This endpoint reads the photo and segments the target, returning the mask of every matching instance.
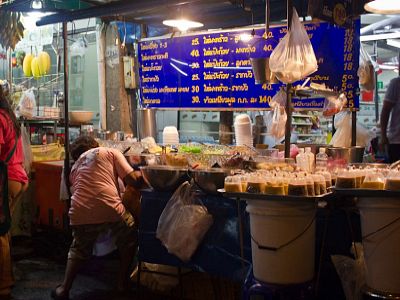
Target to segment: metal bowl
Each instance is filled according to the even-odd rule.
[[[352,147],[328,147],[327,150],[327,154],[335,160],[344,160],[348,163],[361,163],[363,160],[364,153],[365,149],[365,147],[358,146],[354,146]]]
[[[209,168],[207,169],[190,169],[189,174],[194,180],[197,185],[204,191],[211,194],[217,194],[217,190],[223,188],[224,186],[225,177],[231,174],[230,170],[218,168]]]
[[[152,188],[157,191],[173,191],[181,184],[188,179],[187,172],[187,168],[178,168],[169,166],[159,165],[150,165],[146,166],[139,167],[143,175],[144,179],[148,184]]]

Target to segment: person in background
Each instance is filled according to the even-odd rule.
[[[381,145],[388,145],[388,150],[389,160],[391,163],[400,160],[400,76],[391,80],[387,89],[384,100],[380,118],[381,134]],[[389,116],[390,118],[390,124],[389,121]]]
[[[75,162],[71,170],[69,177],[71,189],[71,206],[69,211],[70,223],[72,230],[73,240],[69,250],[67,264],[63,283],[55,288],[51,293],[53,299],[68,299],[72,284],[82,264],[91,257],[93,247],[99,235],[110,229],[115,238],[120,257],[120,267],[117,279],[117,290],[122,291],[126,289],[128,284],[130,268],[136,251],[137,241],[137,232],[135,219],[125,206],[122,200],[118,181],[119,177],[127,185],[139,190],[144,182],[140,172],[134,171],[120,151],[115,149],[100,147],[94,139],[88,136],[81,136],[71,146],[71,156]]]
[[[12,154],[7,164],[8,182],[8,197],[9,209],[12,219],[14,208],[20,200],[23,193],[28,188],[28,177],[23,166],[23,152],[20,125],[11,107],[3,87],[0,84],[0,161],[5,162],[8,157]],[[10,235],[8,231],[4,234],[0,235],[0,299],[11,299],[11,291],[14,281],[12,271],[12,267],[10,251]],[[4,211],[5,205],[4,199],[0,198],[0,209]],[[0,189],[3,192],[6,187],[2,186]],[[2,215],[8,212],[0,212],[0,219]],[[4,176],[6,174],[1,174],[0,176]],[[3,223],[1,219],[0,224]]]

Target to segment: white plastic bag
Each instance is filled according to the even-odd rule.
[[[351,112],[343,111],[335,116],[334,124],[336,131],[331,140],[330,144],[335,147],[351,147],[352,131],[352,125]],[[376,135],[373,131],[367,129],[357,122],[356,129],[356,146],[362,146],[366,147],[369,143]]]
[[[299,20],[298,14],[294,8],[291,24],[291,29],[279,43],[271,54],[269,61],[269,65],[272,72],[275,73],[277,78],[284,83],[292,83],[301,79],[315,72],[318,68],[316,57],[306,30]]]
[[[195,193],[191,190],[192,186],[186,181],[176,190],[168,202],[161,215],[157,226],[156,236],[163,244],[167,248],[168,252],[175,255],[185,262],[190,260],[204,236],[213,223],[213,218],[208,212],[206,207],[196,198]]]
[[[19,104],[17,108],[17,116],[22,116],[28,118],[32,118],[35,114],[36,105],[35,96],[33,89],[28,89],[22,93],[21,98]]]
[[[360,50],[360,62],[359,67],[357,73],[359,80],[360,88],[363,90],[370,91],[375,89],[375,68],[374,63],[369,55],[361,45]]]
[[[30,174],[33,157],[32,148],[31,150],[30,136],[24,124],[21,124],[21,134],[24,158],[24,168],[27,174]]]

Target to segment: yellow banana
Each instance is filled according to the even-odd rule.
[[[31,65],[33,58],[32,54],[27,54],[24,59],[23,62],[23,71],[25,76],[30,77],[32,76],[32,70]]]

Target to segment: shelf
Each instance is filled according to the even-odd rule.
[[[306,134],[296,133],[298,137],[324,137],[327,135],[325,134],[315,134],[309,133],[311,134]]]
[[[309,115],[295,114],[293,114],[292,117],[298,117],[309,118],[314,116]]]
[[[292,122],[292,125],[298,125],[311,126],[314,124],[311,123],[304,123],[296,122]]]

